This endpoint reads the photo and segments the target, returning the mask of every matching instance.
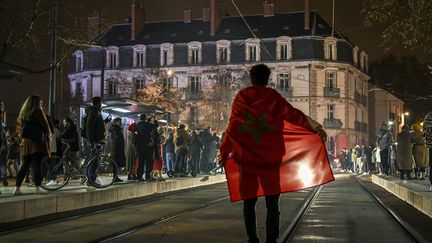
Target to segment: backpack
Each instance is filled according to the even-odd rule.
[[[182,146],[184,143],[184,137],[183,136],[179,136],[176,138],[175,145],[178,146]]]

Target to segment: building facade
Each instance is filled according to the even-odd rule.
[[[84,100],[88,100],[93,96],[121,95],[128,93],[124,84],[140,89],[153,82],[161,82],[166,88],[179,90],[182,94],[181,101],[184,105],[172,118],[172,122],[188,123],[192,128],[203,128],[209,126],[223,131],[228,121],[230,110],[229,102],[238,90],[248,84],[248,69],[258,63],[266,63],[272,70],[270,86],[276,89],[294,106],[321,123],[328,133],[328,148],[335,151],[358,144],[367,144],[368,110],[368,55],[336,31],[332,34],[332,27],[315,11],[310,12],[306,7],[304,12],[274,13],[274,5],[267,1],[263,5],[263,14],[244,17],[250,28],[246,25],[241,17],[219,17],[216,0],[210,0],[210,8],[202,8],[202,19],[192,19],[191,10],[184,10],[184,19],[180,21],[162,22],[145,22],[144,11],[135,1],[131,8],[131,22],[112,26],[96,37],[94,41],[99,47],[76,51],[73,56],[73,70],[69,75],[72,93],[82,92]],[[218,85],[226,87],[223,91],[227,95],[221,96],[214,91]],[[101,75],[104,80],[101,86]],[[96,21],[93,15],[91,21]]]

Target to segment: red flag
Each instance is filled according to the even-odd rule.
[[[330,168],[325,147],[320,138],[310,126],[305,115],[300,111],[291,106],[279,93],[272,89],[259,85],[254,85],[240,91],[235,98],[228,127],[220,149],[221,156],[228,159],[225,167],[231,201],[245,200],[250,198],[299,190],[324,184],[334,180],[333,174]]]

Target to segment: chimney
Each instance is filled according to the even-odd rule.
[[[310,0],[304,0],[304,28],[305,30],[309,30],[310,28]]]
[[[98,12],[94,12],[88,16],[88,31],[87,29],[88,35],[88,40],[91,41],[101,33],[101,19]]]
[[[192,19],[192,10],[190,9],[184,9],[184,23],[191,23]]]
[[[136,38],[143,30],[145,23],[145,12],[142,5],[142,2],[138,0],[139,1],[139,5],[137,4],[137,0],[133,0],[132,2],[131,9],[131,40],[136,40]]]
[[[217,1],[218,0],[210,0],[210,32],[212,36],[214,36],[218,27],[219,23],[220,23],[219,8]]]
[[[202,9],[202,16],[203,22],[207,22],[210,21],[210,8],[206,8],[208,7]]]
[[[272,1],[270,0],[266,0],[264,4],[263,5],[263,11],[264,17],[271,17],[275,15],[274,6],[274,4],[270,2]]]

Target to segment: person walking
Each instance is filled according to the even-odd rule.
[[[429,173],[430,187],[430,191],[432,191],[432,112],[429,112],[425,117],[423,123],[423,133],[425,140],[425,144],[428,150]]]
[[[196,177],[199,164],[200,160],[200,156],[201,152],[203,146],[198,137],[195,131],[192,132],[191,140],[189,146],[189,153],[191,164],[190,169],[191,167],[191,175],[194,177]]]
[[[425,175],[426,167],[428,166],[428,162],[427,159],[428,153],[427,149],[425,145],[425,140],[422,133],[421,126],[418,124],[413,124],[412,127],[413,132],[412,133],[412,140],[413,144],[412,147],[412,151],[418,175],[415,176],[423,181],[425,179]]]
[[[387,125],[383,122],[380,127],[377,138],[377,143],[380,149],[380,157],[383,173],[388,176],[390,172],[390,146],[392,145],[393,141],[393,136],[391,132],[387,127]]]
[[[225,167],[231,201],[243,200],[243,215],[249,242],[260,242],[257,232],[255,206],[259,196],[265,196],[267,210],[266,229],[266,243],[276,243],[279,236],[279,193],[292,191],[325,183],[334,180],[330,167],[323,141],[327,135],[320,125],[293,107],[275,90],[267,87],[270,74],[270,70],[264,63],[252,67],[250,71],[251,86],[239,91],[234,100],[228,127],[220,148],[218,159],[219,163]],[[322,177],[303,181],[298,179],[298,171],[308,171],[312,174],[319,172]],[[301,159],[301,164],[297,163]]]
[[[137,178],[134,168],[137,156],[137,151],[136,146],[137,140],[136,127],[136,123],[133,123],[128,126],[127,131],[128,129],[128,136],[126,152],[126,169],[128,172],[128,180],[136,180]]]
[[[188,133],[186,132],[185,128],[186,128],[184,124],[180,124],[177,130],[176,131],[175,138],[176,154],[175,173],[179,176],[185,176],[186,172],[186,166],[188,150],[188,146],[190,141],[190,137]]]
[[[101,111],[102,107],[102,101],[100,97],[92,97],[92,106],[87,107],[85,111],[86,115],[84,121],[85,119],[85,132],[84,136],[87,140],[90,147],[90,151],[93,151],[96,145],[101,143],[105,138],[105,132],[106,134],[105,126]],[[89,168],[87,177],[96,183],[99,183],[96,176],[97,163],[92,163]],[[91,184],[87,182],[87,186],[91,186]]]
[[[26,100],[23,105],[19,114],[19,118],[23,127],[22,139],[23,149],[23,162],[17,176],[16,187],[13,194],[16,195],[21,195],[22,193],[20,189],[25,176],[31,167],[34,182],[36,186],[36,194],[46,193],[40,187],[42,182],[41,165],[42,158],[51,155],[50,147],[49,134],[51,133],[48,122],[42,108],[42,99],[36,95],[31,95]]]
[[[125,149],[125,140],[123,134],[122,122],[121,118],[115,118],[111,124],[111,125],[109,129],[110,137],[109,135],[111,147],[109,148],[111,149],[110,153],[111,157],[116,163],[118,167],[118,170],[116,178],[115,177],[114,182],[123,182],[123,180],[119,178],[119,175],[122,169],[123,166],[124,168],[126,164]]]
[[[174,164],[175,152],[174,137],[173,133],[169,133],[168,137],[164,145],[165,145],[165,151],[167,175],[171,178],[174,174]]]
[[[410,180],[411,178],[411,174],[413,166],[412,149],[412,136],[409,131],[409,127],[407,125],[403,125],[405,126],[402,126],[402,130],[397,136],[397,153],[396,157],[400,172],[400,179],[403,180],[405,179],[405,174],[407,175],[407,179]]]
[[[137,129],[137,142],[138,162],[139,160],[137,175],[139,181],[144,181],[143,177],[144,173],[144,166],[145,168],[145,180],[150,181],[155,180],[151,178],[151,173],[153,169],[154,157],[154,144],[152,140],[152,134],[151,136],[152,131],[158,127],[158,124],[153,115],[153,123],[150,123],[150,121],[145,114],[140,114],[140,120],[137,124],[136,131]]]

